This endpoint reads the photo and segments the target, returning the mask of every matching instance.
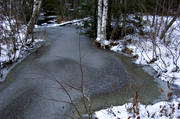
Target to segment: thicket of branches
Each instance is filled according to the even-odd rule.
[[[20,3],[22,2],[18,2],[14,0],[10,1],[9,1],[4,0],[0,1],[0,23],[1,21],[0,26],[1,35],[0,33],[1,38],[0,43],[5,44],[8,46],[9,52],[9,62],[14,62],[12,61],[16,60],[16,52],[20,47],[19,48],[19,43],[22,43],[23,41],[22,37],[20,33],[23,32],[23,26],[26,22],[25,14],[22,9],[23,9],[22,6],[24,6]]]
[[[21,52],[26,50],[33,45],[31,44],[33,40],[30,36],[31,35],[28,35],[33,33],[27,32],[29,28],[28,27],[29,21],[31,21],[32,17],[33,7],[34,1],[32,0],[8,0],[1,0],[0,3],[0,45],[1,65],[1,69],[7,65],[12,63],[18,60],[19,56],[20,58],[22,54]]]

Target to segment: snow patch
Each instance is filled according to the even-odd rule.
[[[173,100],[172,102],[168,102],[164,101],[156,103],[152,105],[145,105],[138,103],[135,107],[135,104],[131,103],[127,103],[123,105],[119,106],[112,106],[111,108],[105,109],[95,112],[97,119],[171,119],[176,119],[180,118],[180,99],[176,99],[178,100]]]
[[[160,33],[161,33],[165,26],[165,23],[167,19],[172,19],[172,17],[166,18],[168,17],[163,17],[163,19],[162,20],[161,16],[156,16],[157,26],[160,27],[158,35],[155,37],[155,41],[154,43],[153,41],[153,37],[156,27],[151,25],[153,20],[152,21],[153,17],[151,16],[144,16],[143,19],[145,20],[149,19],[148,20],[147,24],[144,25],[143,32],[149,34],[142,36],[138,33],[126,35],[123,40],[119,40],[117,46],[113,46],[112,45],[111,50],[116,52],[121,51],[126,47],[133,51],[132,56],[137,56],[135,62],[136,64],[147,65],[151,66],[151,67],[157,71],[157,76],[161,79],[165,81],[169,81],[169,82],[177,85],[180,86],[180,19],[177,19],[176,21],[168,31],[165,38],[165,42],[159,38]],[[132,42],[133,43],[127,43],[125,47],[124,45],[124,41],[125,42],[131,38]],[[155,56],[155,51],[157,56],[156,58]],[[153,43],[157,44],[153,46]],[[161,26],[159,25],[161,22]]]
[[[106,40],[104,40],[103,43],[105,46],[110,45],[110,41]]]
[[[12,31],[10,25],[13,25],[17,22],[13,19],[9,21],[5,20],[0,22],[1,29],[0,44],[0,78],[0,82],[4,81],[7,74],[10,71],[14,64],[16,64],[29,54],[32,49],[39,47],[37,44],[44,41],[43,39],[34,39],[34,40],[30,46],[29,46],[24,45],[28,42],[30,43],[33,40],[31,39],[27,39],[27,42],[25,40],[26,26],[25,25],[21,25],[18,29],[19,30],[13,33],[16,33],[12,35],[13,39],[11,38],[10,34]],[[10,64],[12,65],[7,65]]]
[[[35,25],[35,28],[46,27],[52,27],[63,26],[69,24],[73,24],[78,26],[82,26],[84,24],[81,22],[91,19],[88,17],[86,18],[81,19],[77,19],[70,21],[66,21],[59,24],[58,23],[50,24],[45,23],[41,25],[43,26]]]

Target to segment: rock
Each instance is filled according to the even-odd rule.
[[[137,54],[132,57],[134,59],[138,59],[139,55]]]
[[[126,47],[121,51],[128,54],[132,54],[133,52],[133,50],[129,48]]]

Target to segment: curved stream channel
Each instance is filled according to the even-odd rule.
[[[38,30],[45,32],[43,36],[47,41],[45,45],[30,55],[9,72],[5,82],[0,84],[0,119],[67,119],[71,114],[71,107],[68,103],[64,102],[69,100],[65,92],[61,90],[59,84],[54,80],[56,80],[64,84],[65,83],[71,84],[75,87],[80,87],[81,75],[79,61],[79,38],[80,40],[81,48],[82,64],[84,76],[84,85],[86,92],[89,90],[92,97],[91,97],[93,104],[93,110],[101,109],[111,105],[117,105],[125,103],[127,100],[131,100],[136,90],[139,95],[139,99],[143,104],[152,103],[158,100],[166,99],[166,94],[160,92],[161,87],[162,88],[167,91],[167,88],[162,87],[163,83],[156,80],[145,72],[142,69],[131,62],[130,58],[119,54],[97,48],[94,46],[92,40],[84,35],[83,34],[79,35],[78,30],[73,26],[66,26],[62,27],[43,28]],[[66,87],[70,93],[73,100],[78,102],[80,95],[80,93],[70,88]],[[39,34],[40,38],[43,34]]]

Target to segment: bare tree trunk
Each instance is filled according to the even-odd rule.
[[[101,31],[102,27],[101,29],[102,25],[102,3],[103,1],[102,0],[98,0],[98,18],[97,31],[97,36],[96,41],[100,42],[98,41],[100,41],[102,37],[102,32]]]
[[[95,5],[93,16],[93,20],[94,20],[92,28],[94,29],[94,33],[93,33],[96,38],[97,38],[97,21],[98,17],[97,19],[97,14],[98,10],[97,12],[98,6],[98,0],[94,0],[94,7]]]
[[[106,36],[108,41],[110,38],[112,29],[111,24],[112,10],[112,0],[108,0],[108,14],[107,27],[107,35]]]
[[[123,15],[123,23],[122,27],[121,36],[122,38],[125,34],[126,36],[126,14],[127,16],[126,11],[127,13],[126,9],[127,5],[126,4],[126,0],[124,0],[123,3],[124,8],[123,13],[122,17]]]
[[[102,23],[102,36],[101,45],[104,46],[104,44],[105,46],[104,41],[107,40],[106,34],[106,30],[108,15],[108,0],[104,0],[103,5],[103,10]]]
[[[166,33],[176,20],[177,16],[180,12],[180,6],[179,4],[177,11],[177,13],[170,22],[161,33],[160,37],[161,41],[165,36]]]
[[[162,32],[160,36],[161,41],[163,38],[164,38],[166,33],[176,20],[177,17],[175,15],[172,20],[170,22],[165,28]]]
[[[118,34],[119,25],[120,19],[120,15],[119,17],[118,15],[117,20],[113,29],[111,35],[110,39],[113,40],[117,40],[118,38],[116,37],[120,36]]]
[[[27,44],[27,40],[29,36],[29,34],[32,34],[33,32],[34,26],[36,21],[38,17],[41,6],[42,0],[34,0],[33,12],[30,20],[27,25],[27,30],[25,36],[25,41]],[[33,43],[33,38],[32,41]]]
[[[74,0],[74,9],[78,7],[78,0]]]

